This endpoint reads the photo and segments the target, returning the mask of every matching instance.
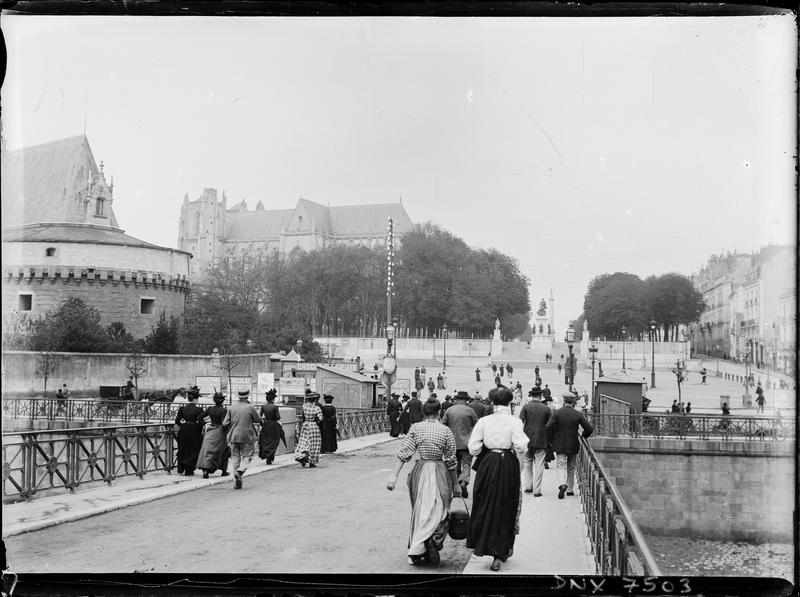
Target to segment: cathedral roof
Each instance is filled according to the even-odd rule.
[[[357,205],[349,206],[331,207],[330,211],[333,233],[338,236],[378,236],[387,234],[388,218],[392,217],[394,221],[395,237],[400,236],[411,229],[413,224],[401,203],[389,203],[385,204]]]
[[[226,228],[224,233],[226,241],[239,242],[272,239],[276,239],[280,237],[282,227],[288,223],[295,211],[293,208],[285,210],[261,210],[242,212],[226,211]]]
[[[12,151],[4,151],[2,155],[2,214],[3,226],[12,226],[40,222],[61,222],[86,223],[86,207],[82,200],[87,198],[91,180],[101,181],[102,174],[97,165],[85,134]],[[105,207],[109,224],[114,227],[119,225],[108,200]],[[104,192],[109,190],[102,181]],[[105,196],[110,199],[110,192]]]
[[[329,233],[335,233],[332,229],[331,220],[330,208],[315,202],[302,198],[298,199],[297,209],[304,209],[313,223],[317,232]]]

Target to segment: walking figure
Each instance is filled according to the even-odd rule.
[[[234,482],[234,489],[242,489],[242,477],[251,463],[255,452],[255,445],[258,435],[256,427],[261,421],[259,414],[255,407],[249,403],[249,390],[238,390],[238,402],[232,404],[225,416],[223,426],[229,429],[227,439],[231,449],[231,461],[233,466]]]
[[[476,382],[480,382],[481,380],[480,372],[480,368],[477,368],[476,366],[475,374],[476,378]]]

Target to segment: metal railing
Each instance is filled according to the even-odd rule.
[[[67,488],[72,492],[83,483],[100,481],[110,483],[119,476],[135,475],[141,478],[150,471],[172,471],[177,453],[175,432],[172,425],[118,425],[120,426],[12,433],[3,433],[3,499],[18,497],[29,499],[39,491],[56,488]]]
[[[732,440],[765,441],[794,441],[796,434],[796,424],[794,419],[777,417],[757,416],[665,414],[624,414],[594,413],[589,416],[594,428],[594,436],[618,436],[672,439],[697,439],[704,440],[713,439],[725,441]]]
[[[620,576],[660,576],[661,572],[632,513],[611,481],[586,440],[581,437],[576,469],[580,482],[582,504],[598,574]]]
[[[173,422],[181,403],[155,402],[124,400],[83,400],[77,399],[59,400],[51,398],[24,398],[20,399],[3,399],[2,404],[2,413],[5,418],[57,421],[68,421],[82,423],[168,423]]]
[[[336,417],[337,417],[338,438],[342,440],[389,431],[389,423],[387,414],[383,408],[377,409],[353,409],[343,410],[337,409]],[[297,420],[300,421],[302,416],[302,408],[297,408]],[[300,429],[300,424],[296,428],[298,434]]]

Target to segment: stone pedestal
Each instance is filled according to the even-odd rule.
[[[502,341],[501,334],[499,328],[494,329],[494,335],[491,342],[491,358],[494,359],[501,355],[503,351]]]
[[[553,339],[552,328],[549,328],[549,319],[545,316],[537,316],[534,320],[532,325],[533,333],[531,340],[531,350],[538,352],[548,352],[552,351],[553,345]]]

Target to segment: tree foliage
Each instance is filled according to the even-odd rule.
[[[643,281],[637,276],[628,273],[616,272],[595,277],[590,283],[584,301],[583,317],[588,321],[592,335],[616,339],[622,339],[622,328],[626,327],[626,337],[647,336],[651,319],[655,320],[659,331],[663,330],[663,339],[676,339],[668,333],[679,324],[686,324],[696,321],[705,308],[702,296],[687,277],[674,273],[652,276]]]
[[[101,318],[99,311],[82,300],[76,297],[70,297],[58,308],[35,322],[34,327],[30,340],[29,349],[39,351],[84,352],[103,352],[108,349],[109,337],[100,322]]]
[[[158,320],[149,333],[143,340],[142,345],[144,351],[153,354],[176,354],[180,352],[180,322],[178,317],[172,314],[168,319],[164,310],[162,311]]]

